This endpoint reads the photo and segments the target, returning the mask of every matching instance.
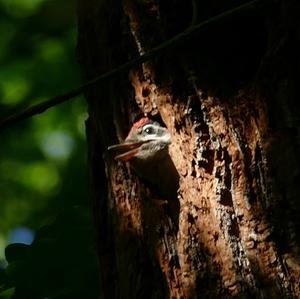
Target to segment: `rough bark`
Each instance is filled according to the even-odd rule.
[[[104,85],[93,88],[86,94],[89,110],[87,125],[91,186],[96,227],[98,232],[98,248],[102,298],[267,298],[287,298],[300,296],[299,279],[299,196],[299,113],[296,109],[299,79],[299,4],[292,0],[274,2],[254,12],[249,12],[215,25],[183,44]],[[194,24],[234,6],[235,1],[150,1],[124,0],[122,4],[117,1],[80,0],[79,5],[79,58],[85,80],[89,79],[149,50],[166,39]],[[107,146],[123,140],[135,118],[143,113],[163,120],[172,135],[170,154],[180,177],[178,197],[171,200],[163,198],[145,182],[138,178],[127,164],[117,163],[106,153]]]

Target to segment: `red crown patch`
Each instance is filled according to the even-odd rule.
[[[149,122],[149,118],[148,117],[144,117],[142,118],[133,124],[134,129],[135,128],[138,128],[144,125]]]
[[[133,124],[131,129],[128,135],[130,135],[130,134],[132,131],[141,127],[148,123],[151,120],[147,117],[143,117],[137,121]]]

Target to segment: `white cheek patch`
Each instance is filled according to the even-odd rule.
[[[171,141],[171,137],[169,133],[167,132],[161,139],[162,141],[169,144]]]
[[[169,144],[171,141],[171,137],[169,133],[167,131],[164,135],[160,136],[153,135],[145,136],[143,139],[143,140],[148,141],[159,141],[163,143]]]

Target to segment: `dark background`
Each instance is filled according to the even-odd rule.
[[[12,127],[0,133],[0,257],[0,298],[81,298],[96,298],[98,288],[96,259],[93,248],[94,240],[91,218],[88,211],[89,199],[87,184],[87,176],[84,122],[87,116],[83,98],[79,98],[66,104],[61,105]],[[79,68],[76,61],[76,45],[77,33],[75,0],[70,0],[0,0],[0,118],[64,92],[80,84]]]

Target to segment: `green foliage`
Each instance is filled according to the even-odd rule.
[[[5,0],[1,0],[1,3],[5,11],[6,11],[14,16],[18,17],[22,17],[22,18],[32,14],[37,10],[39,6],[44,0],[11,0],[9,1]]]
[[[25,225],[35,229],[53,218],[57,212],[57,208],[77,204],[86,204],[86,179],[80,173],[84,173],[85,165],[83,122],[85,113],[85,107],[83,101],[77,100],[71,103],[56,107],[42,115],[26,121],[21,124],[1,133],[0,162],[0,195],[2,208],[0,212],[0,244],[12,226]],[[74,1],[23,1],[0,0],[1,27],[0,45],[2,45],[0,53],[0,116],[4,117],[12,112],[17,111],[29,105],[65,91],[79,84],[79,73],[75,61],[76,33],[74,9],[75,5]],[[15,11],[24,11],[23,15],[16,15]],[[77,184],[69,184],[70,180]],[[75,177],[78,173],[79,168],[79,177]],[[61,10],[65,11],[63,16]]]
[[[0,160],[0,196],[1,200],[0,219],[0,299],[12,298],[97,298],[97,264],[93,248],[93,235],[86,211],[88,205],[84,124],[86,116],[85,103],[81,98],[51,109],[43,114],[28,120],[1,133]],[[79,73],[75,57],[76,35],[75,0],[0,0],[0,118],[66,91],[79,84]],[[25,226],[37,232],[33,245],[11,244],[5,249],[6,261],[4,261],[4,250],[10,230],[17,226]],[[82,208],[74,209],[79,204]],[[7,268],[2,267],[8,262]]]

